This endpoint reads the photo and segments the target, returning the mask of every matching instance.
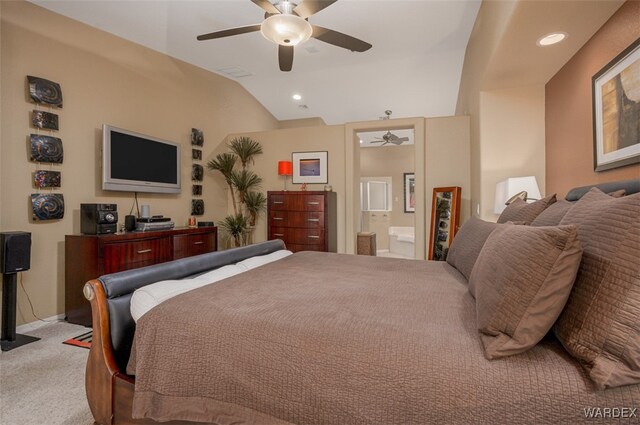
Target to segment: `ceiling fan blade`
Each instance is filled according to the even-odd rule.
[[[363,52],[371,48],[371,44],[345,34],[319,26],[312,25],[313,30],[312,37],[324,42],[353,51],[359,52]]]
[[[338,0],[305,0],[293,9],[293,12],[302,18],[305,19],[329,6]]]
[[[407,137],[404,137],[396,139],[396,141],[401,143],[409,141],[409,138]]]
[[[281,13],[273,4],[266,0],[251,0],[253,3],[260,7],[268,13],[271,14],[279,14]]]
[[[291,71],[293,62],[294,48],[293,46],[285,46],[279,45],[278,48],[279,64],[280,70],[286,72]]]
[[[372,140],[374,141],[370,141],[370,143],[382,143],[386,141],[383,140]]]
[[[216,39],[231,36],[247,33],[253,32],[260,31],[261,25],[257,24],[258,25],[253,25],[241,27],[234,28],[210,33],[197,36],[197,40],[201,41],[205,40]]]

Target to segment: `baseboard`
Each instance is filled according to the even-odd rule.
[[[43,321],[37,320],[33,322],[27,323],[16,327],[16,333],[26,333],[37,329],[49,324],[53,322],[60,321],[64,320],[65,314],[60,314],[45,318],[44,317]]]

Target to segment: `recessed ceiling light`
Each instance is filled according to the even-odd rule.
[[[560,42],[567,38],[568,34],[564,32],[555,32],[544,36],[538,39],[536,44],[539,46],[547,46],[555,44]]]
[[[292,96],[293,100],[297,100],[295,101],[301,100],[302,96],[299,94],[295,94]]]
[[[360,139],[359,142],[361,145],[363,142],[363,140]]]

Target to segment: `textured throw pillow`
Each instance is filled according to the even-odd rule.
[[[471,217],[458,231],[450,247],[446,260],[450,265],[454,267],[469,280],[473,267],[482,248],[489,235],[500,225],[496,223],[484,221],[476,217]]]
[[[573,285],[580,262],[582,251],[577,236],[576,226],[538,227],[506,225],[495,229],[488,238],[471,273],[470,285],[474,284],[476,293],[477,320],[486,359],[495,359],[521,353],[536,345],[549,331],[565,306]]]
[[[497,220],[498,223],[505,223],[509,221],[516,222],[522,221],[525,224],[529,224],[550,205],[556,202],[556,193],[532,203],[528,203],[519,198],[507,206]]]
[[[549,206],[543,211],[532,221],[530,225],[535,227],[538,226],[554,226],[558,225],[564,216],[574,204],[565,200],[559,200]]]
[[[584,251],[582,260],[575,284],[566,307],[554,327],[555,334],[569,352],[580,360],[594,383],[600,389],[640,383],[640,193],[619,198],[613,198],[594,187],[580,199],[563,218],[560,224],[575,224],[578,228],[578,235]]]

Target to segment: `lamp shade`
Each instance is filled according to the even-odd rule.
[[[313,31],[310,23],[298,16],[291,14],[276,14],[265,19],[261,25],[261,32],[265,38],[277,44],[285,46],[294,46],[308,40],[311,36]]]
[[[496,189],[494,207],[494,212],[499,215],[506,207],[505,202],[516,194],[523,191],[527,191],[527,199],[540,199],[541,197],[535,176],[527,176],[523,177],[509,178],[496,184]]]
[[[293,174],[293,165],[291,161],[279,161],[278,164],[278,173],[279,175],[290,176]]]

